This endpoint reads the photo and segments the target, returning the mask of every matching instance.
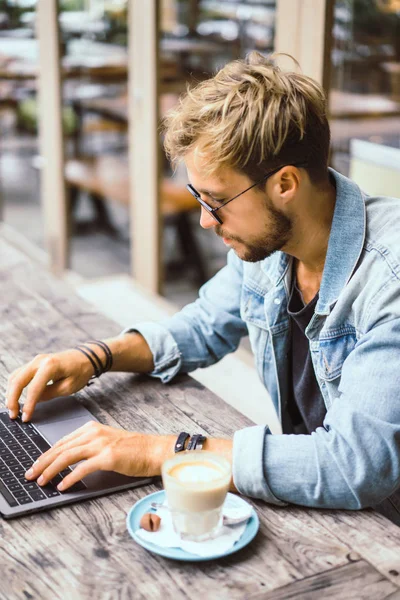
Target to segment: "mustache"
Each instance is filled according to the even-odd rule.
[[[219,225],[215,227],[215,232],[219,237],[227,239],[232,239],[228,235],[224,233],[221,227],[221,225]]]
[[[219,226],[215,228],[215,232],[218,237],[226,239],[228,241],[234,242],[244,243],[242,239],[236,236],[231,236],[223,232],[223,231],[220,226]]]

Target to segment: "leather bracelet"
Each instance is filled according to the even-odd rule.
[[[81,344],[75,347],[83,349],[90,353],[97,365],[98,375],[96,375],[96,377],[100,377],[104,372],[104,367],[102,362],[100,358],[95,351],[91,348],[85,343]]]
[[[204,435],[200,434],[196,434],[192,436],[191,437],[187,447],[187,450],[201,450],[207,438]]]
[[[106,364],[103,371],[104,373],[110,371],[113,365],[113,356],[111,351],[108,345],[104,342],[100,340],[93,340],[86,343],[94,344],[102,348],[105,354],[106,358]]]
[[[94,370],[94,378],[100,377],[100,374],[97,366],[93,359],[88,352],[84,349],[78,346],[76,346],[73,348],[79,351],[86,356],[91,363]],[[92,376],[91,379],[93,378]]]
[[[174,452],[177,453],[185,450],[185,443],[188,438],[190,438],[190,434],[186,432],[182,432],[178,435],[174,448]]]

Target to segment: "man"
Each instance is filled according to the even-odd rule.
[[[190,184],[187,189],[201,202],[201,225],[222,237],[230,249],[227,265],[200,290],[199,299],[165,322],[138,324],[107,342],[114,356],[113,370],[148,373],[167,383],[179,372],[188,372],[214,363],[237,347],[242,336],[249,335],[259,375],[269,391],[283,426],[283,435],[271,435],[267,425],[250,427],[236,433],[233,440],[207,439],[203,448],[226,455],[233,463],[232,489],[277,504],[293,503],[315,507],[358,509],[374,505],[399,523],[395,492],[400,480],[400,370],[397,365],[400,345],[400,206],[398,200],[366,197],[353,182],[327,167],[330,138],[324,93],[316,82],[300,74],[285,73],[255,52],[247,60],[230,63],[211,79],[192,89],[167,119],[165,145],[172,162],[185,160]],[[176,436],[144,435],[92,424],[74,432],[41,457],[27,476],[44,484],[65,467],[86,458],[65,480],[64,489],[95,469],[108,469],[131,475],[159,474],[162,461],[173,452]],[[75,349],[37,357],[11,375],[6,397],[11,416],[16,417],[21,391],[28,385],[24,414],[28,421],[37,402],[79,391],[94,373],[91,362]]]

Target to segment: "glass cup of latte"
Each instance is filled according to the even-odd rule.
[[[181,539],[193,541],[203,541],[217,534],[222,525],[222,509],[228,490],[231,478],[231,464],[226,458],[211,452],[199,450],[178,452],[175,456],[165,461],[162,467],[162,477],[174,529],[180,535]]]

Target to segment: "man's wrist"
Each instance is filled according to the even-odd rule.
[[[165,460],[174,456],[174,447],[176,440],[176,435],[155,435],[150,438],[149,460],[150,464],[149,466],[152,475],[161,475],[161,467]]]
[[[154,364],[152,352],[143,336],[138,332],[132,332],[109,339],[104,340],[109,347],[113,357],[113,362],[112,371],[132,372],[141,373],[151,373],[154,369]]]

